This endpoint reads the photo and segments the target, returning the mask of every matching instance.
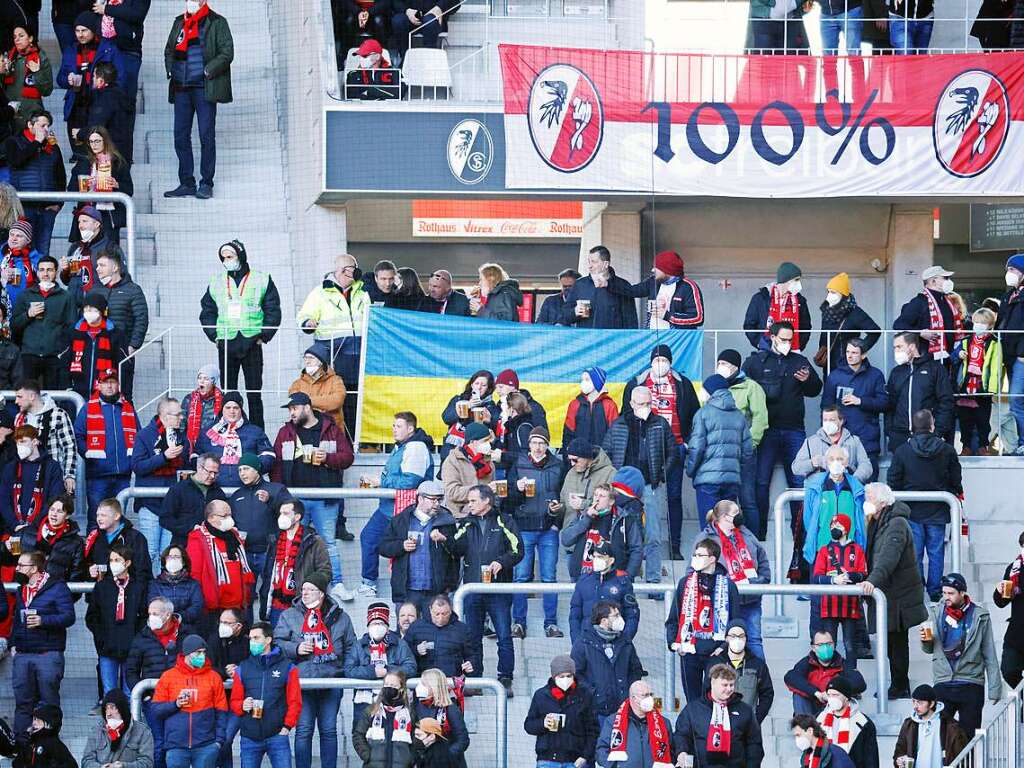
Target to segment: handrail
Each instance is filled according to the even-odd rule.
[[[897,501],[938,501],[945,502],[951,511],[952,530],[951,541],[951,553],[952,571],[962,572],[962,559],[960,535],[963,515],[961,502],[954,494],[944,491],[893,491]],[[805,489],[786,489],[776,497],[773,508],[774,520],[774,566],[772,570],[773,583],[781,585],[786,568],[784,557],[784,506],[791,501],[802,501],[805,497]],[[775,601],[777,616],[785,616],[783,596],[778,594]]]
[[[508,768],[508,735],[507,696],[505,687],[495,678],[465,678],[465,687],[472,690],[491,691],[495,696],[496,711],[495,718],[496,730],[495,734],[496,746],[499,756],[495,765],[501,768]],[[332,689],[348,690],[381,689],[384,680],[369,680],[350,678],[300,678],[300,688],[304,690],[315,690]],[[131,691],[130,704],[133,719],[141,721],[143,717],[142,704],[144,695],[157,687],[158,679],[148,678],[138,682]],[[421,679],[417,677],[407,679],[407,688],[412,689]],[[232,686],[232,680],[228,679],[224,684],[226,690]]]
[[[133,274],[136,266],[136,206],[132,197],[122,192],[92,192],[86,193],[78,192],[56,191],[36,192],[18,191],[17,195],[21,201],[38,202],[75,202],[98,203],[111,202],[125,206],[126,216],[126,235],[127,247],[125,253],[126,269],[129,274]]]
[[[441,15],[437,16],[433,14],[427,14],[434,17],[435,22],[440,27],[442,19],[449,14],[461,7],[467,0],[460,0],[458,2],[447,9],[442,11]],[[419,27],[415,30],[411,30],[408,35],[408,44],[406,49],[407,51],[412,48],[412,37],[419,31]],[[424,23],[421,15],[421,22],[420,26],[422,27]]]
[[[986,732],[982,729],[978,729],[975,735],[967,744],[959,755],[949,764],[948,768],[983,768],[984,764],[984,753]]]
[[[296,499],[393,499],[397,496],[395,489],[379,488],[297,488],[289,488],[290,495]],[[124,510],[130,498],[162,498],[167,495],[169,488],[159,487],[129,487],[119,492],[116,497]],[[226,496],[237,491],[237,487],[223,487]]]

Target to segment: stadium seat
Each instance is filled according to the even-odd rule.
[[[427,48],[412,48],[407,51],[403,66],[403,77],[409,89],[409,97],[423,99],[446,99],[451,95],[452,79],[446,50]],[[430,96],[426,96],[429,88]]]

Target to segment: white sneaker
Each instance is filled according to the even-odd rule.
[[[366,584],[364,583],[359,586],[356,593],[359,597],[366,598],[376,598],[378,594],[378,590],[375,586]]]
[[[330,594],[338,600],[345,602],[351,602],[354,598],[354,593],[345,587],[344,583],[339,583],[330,590]]]

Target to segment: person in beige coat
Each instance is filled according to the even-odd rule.
[[[571,441],[566,450],[566,456],[569,468],[564,478],[559,500],[560,510],[563,514],[563,528],[574,521],[580,511],[589,508],[593,500],[593,491],[598,485],[611,483],[616,469],[603,449],[580,438]]]
[[[291,385],[288,391],[289,396],[297,392],[302,392],[309,396],[314,409],[330,416],[342,430],[347,431],[342,409],[347,393],[345,385],[341,377],[335,373],[323,351],[314,345],[305,351],[303,358],[303,370],[298,378]]]
[[[491,446],[493,435],[489,428],[478,422],[473,422],[465,427],[465,445],[451,450],[441,467],[441,480],[445,489],[445,505],[457,519],[465,516],[464,509],[470,489],[481,484],[490,484],[494,477],[494,466],[491,460]]]

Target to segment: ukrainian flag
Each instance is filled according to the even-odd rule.
[[[697,384],[702,380],[703,330],[671,330],[667,331],[582,329],[440,315],[372,306],[369,315],[362,385],[361,443],[392,443],[391,426],[396,411],[413,411],[421,427],[439,443],[448,432],[441,415],[449,400],[463,389],[470,376],[482,368],[496,374],[508,367],[516,371],[521,384],[547,411],[553,446],[560,445],[565,412],[569,403],[579,392],[580,373],[587,367],[600,366],[608,372],[606,390],[619,404],[626,382],[649,366],[651,348],[665,343],[673,350],[673,368]]]

